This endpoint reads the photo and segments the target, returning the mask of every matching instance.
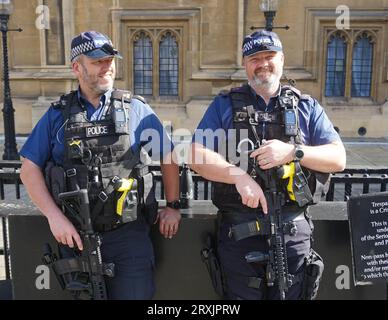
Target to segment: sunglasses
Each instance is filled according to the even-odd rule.
[[[114,49],[112,45],[108,43],[105,43],[100,49],[106,53],[110,55],[117,55],[118,53],[119,52],[115,49]]]

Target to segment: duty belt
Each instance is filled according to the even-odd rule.
[[[224,277],[226,278],[226,282],[230,279],[235,279],[233,280],[239,281],[246,285],[247,287],[255,289],[261,289],[263,285],[266,285],[265,281],[266,280],[260,277],[243,275],[239,273],[227,270],[225,270],[224,273]],[[299,272],[296,274],[290,274],[291,286],[295,285],[295,284],[303,282],[304,278],[304,272]]]
[[[261,236],[266,236],[270,235],[270,218],[266,215],[259,215],[245,214],[234,212],[220,212],[222,222],[232,224],[229,230],[229,237],[237,241],[254,236],[260,235]],[[288,213],[282,214],[283,224],[283,233],[293,236],[297,235],[297,229],[296,222],[299,221],[305,220],[305,210],[299,211],[298,212]]]

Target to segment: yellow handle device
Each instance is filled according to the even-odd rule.
[[[117,215],[122,216],[122,214],[124,206],[124,202],[126,198],[128,193],[132,188],[132,187],[134,180],[135,179],[131,178],[129,179],[120,179],[121,184],[119,188],[115,190],[122,192],[122,193],[118,200],[117,201],[116,211]]]
[[[68,145],[70,146],[74,146],[75,145],[79,146],[81,142],[81,140],[75,140],[71,141],[72,142]]]
[[[282,173],[283,173],[281,177],[282,179],[286,179],[289,178],[287,185],[287,189],[289,196],[291,200],[296,201],[296,199],[293,190],[293,185],[295,173],[295,163],[293,162],[290,163],[282,166]]]

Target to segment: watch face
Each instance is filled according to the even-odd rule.
[[[300,160],[301,159],[303,158],[304,154],[303,150],[299,149],[296,149],[295,151],[295,155],[296,159]]]
[[[176,209],[180,209],[180,203],[177,199],[176,201],[169,202],[168,201],[166,205],[171,208]]]

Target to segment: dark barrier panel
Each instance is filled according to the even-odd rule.
[[[11,271],[13,287],[13,295],[14,299],[71,299],[70,293],[64,291],[60,288],[59,284],[52,272],[43,263],[41,259],[42,257],[44,243],[50,243],[53,248],[56,248],[56,241],[51,235],[46,219],[42,216],[36,215],[12,215],[8,217],[10,242],[11,264]],[[44,277],[48,270],[49,275],[48,281],[44,281]],[[51,289],[46,289],[42,287],[44,285]]]
[[[214,232],[215,210],[209,203],[198,201],[193,210],[184,210],[181,228],[177,236],[173,240],[168,240],[161,237],[156,227],[151,231],[156,253],[156,280],[157,290],[155,299],[170,299],[175,300],[196,299],[218,299],[212,288],[205,266],[201,261],[200,252],[204,238],[208,232]],[[1,203],[0,208],[1,215],[8,215],[13,291],[14,299],[69,299],[69,294],[61,291],[54,276],[49,272],[49,285],[44,279],[46,270],[41,261],[42,247],[45,242],[49,242],[54,246],[55,242],[51,235],[45,218],[39,215],[37,210],[19,201],[12,205]],[[354,288],[351,261],[350,241],[346,213],[346,202],[341,203],[323,203],[311,208],[315,224],[315,248],[323,257],[325,261],[325,271],[318,299],[386,299],[386,285],[360,286]]]

